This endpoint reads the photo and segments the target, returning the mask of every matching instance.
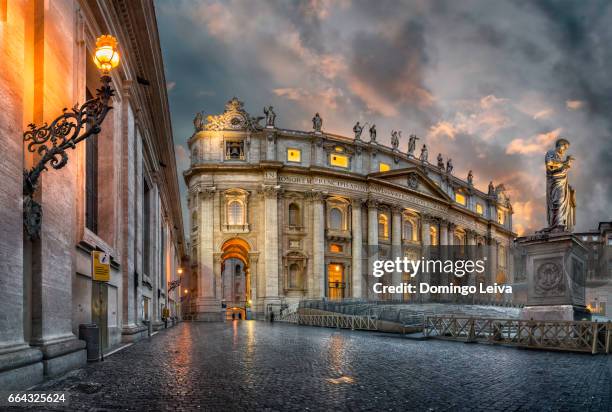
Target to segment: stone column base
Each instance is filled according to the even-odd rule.
[[[214,298],[198,298],[196,302],[196,313],[193,320],[197,321],[208,322],[215,322],[224,321],[224,311],[221,307],[220,301]]]
[[[590,320],[591,316],[584,306],[568,305],[550,305],[546,306],[542,305],[540,306],[526,306],[521,311],[520,318],[524,320],[545,321],[573,321]]]
[[[121,335],[121,341],[125,343],[135,342],[148,336],[148,326],[144,325],[127,325],[122,328]]]
[[[43,354],[39,349],[30,347],[24,344],[16,347],[10,348],[5,351],[0,352],[0,387],[4,390],[23,390],[42,382],[44,378]]]
[[[42,359],[43,363],[45,377],[52,377],[60,375],[71,370],[85,366],[87,362],[86,347],[86,342],[73,337],[67,339],[45,343],[35,346],[41,350],[43,355]]]

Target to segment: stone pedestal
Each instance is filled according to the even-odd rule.
[[[522,319],[545,320],[581,320],[589,317],[585,307],[585,285],[586,257],[587,249],[573,234],[565,232],[557,233],[539,232],[533,235],[518,239],[518,246],[523,248],[527,257],[526,266],[528,291],[527,296],[527,304],[521,314]]]
[[[220,301],[214,298],[199,297],[196,302],[197,312],[194,320],[210,322],[211,321],[215,322],[224,320],[223,314]]]

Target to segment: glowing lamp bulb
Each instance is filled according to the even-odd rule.
[[[119,53],[117,48],[118,44],[117,39],[110,35],[102,35],[96,39],[96,47],[93,60],[97,67],[105,73],[107,73],[114,68],[118,66],[120,58]]]

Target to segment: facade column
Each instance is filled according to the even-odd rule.
[[[258,273],[257,269],[259,254],[258,252],[249,252],[249,285],[246,286],[250,288],[250,295],[251,305],[252,309],[255,313],[256,318],[263,314],[263,310],[258,302],[257,283]]]
[[[363,298],[362,275],[362,249],[363,245],[362,238],[362,218],[361,214],[363,201],[362,199],[352,199],[352,210],[351,212],[352,224],[352,298]]]
[[[424,259],[428,259],[430,256],[430,247],[431,243],[430,236],[430,231],[431,217],[424,215],[421,219],[421,238],[422,252],[421,254]],[[418,291],[418,284],[422,282],[427,283],[431,283],[430,280],[431,277],[429,272],[423,270],[413,278],[416,280],[417,289]],[[428,295],[421,295],[419,292],[419,299],[421,302],[425,301],[429,301]]]
[[[31,111],[24,102],[26,95],[23,85],[33,85],[33,77],[29,78],[21,45],[24,40],[23,29],[30,16],[27,11],[29,2],[12,2],[9,6],[8,19],[1,22],[0,53],[3,71],[0,83],[0,94],[3,98],[2,122],[0,120],[0,143],[5,154],[0,169],[0,224],[2,231],[0,238],[0,302],[2,302],[2,316],[0,316],[0,388],[5,391],[26,388],[43,381],[42,351],[27,345],[29,327],[23,323],[29,323],[29,271],[31,256],[32,243],[26,240],[23,228],[23,168],[30,166],[24,160],[22,126],[33,118]],[[43,226],[46,218],[46,214],[43,218]]]
[[[313,212],[313,297],[325,297],[325,248],[325,215],[323,199],[324,199],[324,193],[316,191],[311,194],[312,198]]]
[[[467,259],[473,260],[477,258],[476,247],[476,235],[475,231],[471,230],[466,230],[467,246]],[[474,286],[476,285],[476,274],[474,273],[469,275],[468,284]]]
[[[491,238],[489,244],[489,263],[490,267],[489,286],[496,282],[498,262],[498,248],[499,242],[495,238]]]
[[[392,207],[392,217],[391,240],[392,244],[391,253],[392,258],[395,260],[395,258],[402,258],[402,241],[401,237],[402,219],[402,207]],[[394,271],[392,277],[392,285],[399,285],[402,281],[402,272]],[[392,299],[395,300],[401,300],[402,294],[395,294]],[[416,228],[412,229],[416,231]]]
[[[197,316],[198,320],[211,321],[217,321],[221,320],[220,300],[216,288],[213,268],[214,262],[213,258],[214,210],[214,198],[216,187],[206,187],[199,190],[199,209],[198,240],[199,244],[198,251],[198,283]]]
[[[367,286],[372,282],[378,281],[373,276],[373,267],[374,263],[378,258],[378,201],[372,199],[367,200],[368,214],[368,277]],[[377,299],[380,299],[380,296],[373,296]],[[368,291],[367,296],[372,292]]]
[[[264,199],[265,233],[264,231],[265,257],[264,263],[265,269],[265,288],[264,305],[272,304],[276,304],[280,303],[279,290],[279,262],[278,255],[279,241],[278,233],[279,229],[278,222],[278,195],[280,191],[280,186],[274,185],[265,185],[262,187]]]

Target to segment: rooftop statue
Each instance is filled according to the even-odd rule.
[[[374,124],[373,123],[369,130],[370,136],[370,142],[372,143],[376,141],[377,132],[376,129],[376,125]]]
[[[546,193],[548,230],[553,231],[566,231],[571,232],[575,224],[575,209],[576,205],[575,196],[575,192],[568,182],[568,172],[572,165],[574,158],[569,155],[563,159],[563,157],[570,145],[568,140],[562,138],[557,140],[554,148],[546,152],[545,158],[546,174]]]
[[[437,157],[437,165],[439,169],[443,170],[444,168],[444,164],[443,157],[441,153],[439,153]]]
[[[495,187],[494,186],[493,181],[490,181],[488,187],[488,195],[490,196],[494,196],[496,195],[495,191]]]
[[[469,170],[467,177],[467,179],[468,185],[472,186],[473,184],[473,174],[472,170]]]
[[[399,145],[399,138],[401,135],[401,131],[397,131],[393,130],[391,133],[391,144],[393,149],[396,151]]]
[[[357,121],[353,128],[353,131],[355,135],[355,140],[361,140],[361,135],[363,131],[364,126],[361,126],[359,121]]]
[[[421,150],[420,160],[421,160],[423,164],[427,163],[428,159],[428,150],[425,144],[424,144]]]
[[[264,107],[263,111],[264,111],[266,122],[266,127],[275,127],[275,124],[276,114],[273,109],[273,106],[270,105],[268,108]]]
[[[195,117],[193,121],[194,127],[196,132],[202,131],[204,128],[205,122],[204,117],[202,112],[198,112]]]
[[[416,135],[412,134],[409,138],[408,149],[408,154],[414,156],[414,152],[416,147],[416,140],[420,140],[419,139]]]
[[[323,121],[318,112],[317,112],[313,118],[312,119],[313,127],[314,131],[320,133],[322,128],[322,125]]]
[[[453,159],[449,158],[446,165],[446,171],[448,175],[452,174],[453,168],[452,160]]]

